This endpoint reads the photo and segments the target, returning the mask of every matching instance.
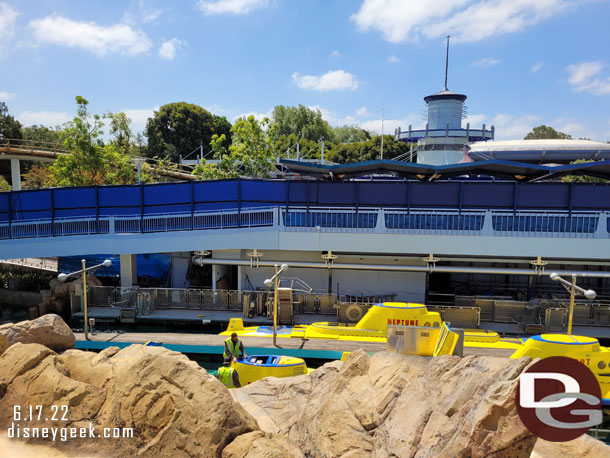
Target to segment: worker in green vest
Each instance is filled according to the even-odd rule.
[[[237,334],[234,331],[229,339],[228,337],[224,342],[223,363],[226,366],[231,365],[231,362],[235,362],[239,356],[240,352],[245,359],[247,356],[245,352],[243,344],[238,338]]]
[[[223,365],[223,367],[219,368],[217,374],[217,378],[228,388],[232,388],[241,387],[238,374],[236,370],[228,365]]]

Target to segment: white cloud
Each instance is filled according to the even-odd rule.
[[[393,55],[391,55],[386,58],[387,62],[392,63],[399,63],[400,61],[401,60],[397,57]]]
[[[421,118],[420,114],[412,113],[401,119],[383,119],[383,124],[381,119],[370,120],[358,123],[363,129],[376,134],[381,134],[383,130],[383,135],[393,135],[396,129],[400,127],[402,131],[408,130],[408,126],[411,125],[413,129],[424,128],[424,123]]]
[[[135,55],[148,52],[152,48],[152,43],[146,34],[140,30],[135,30],[125,24],[119,24],[108,26],[101,26],[93,22],[83,22],[73,21],[57,15],[53,15],[45,18],[31,21],[28,26],[32,32],[37,43],[47,43],[70,47],[79,48],[100,55],[111,53],[118,53],[130,55]]]
[[[584,125],[572,119],[568,118],[563,118],[559,117],[552,120],[549,124],[558,131],[565,133],[572,136],[572,138],[591,138],[600,137],[592,130],[590,125]]]
[[[488,58],[483,58],[473,62],[470,64],[473,66],[481,68],[485,68],[490,67],[496,65],[500,62],[499,60],[491,57],[486,57]]]
[[[336,70],[334,71],[330,71],[320,76],[301,75],[295,72],[292,76],[292,79],[295,84],[302,89],[321,91],[344,90],[356,90],[359,86],[359,82],[354,75],[351,74],[342,70]]]
[[[594,61],[590,62],[582,62],[578,64],[569,65],[566,69],[569,75],[568,81],[576,92],[588,92],[595,95],[601,95],[610,94],[610,76],[598,77],[606,65],[599,61]]]
[[[261,9],[269,6],[270,2],[269,0],[200,0],[198,3],[199,8],[207,15],[220,14],[247,14],[257,9]]]
[[[159,56],[165,59],[172,60],[175,58],[176,52],[186,46],[186,42],[180,40],[176,38],[172,38],[171,40],[164,42],[161,46],[159,50]]]
[[[25,126],[38,124],[51,127],[55,127],[71,120],[72,118],[69,114],[65,112],[43,111],[34,112],[30,111],[25,111],[15,117]]]
[[[336,50],[329,54],[329,57],[334,58],[339,58],[343,55]]]
[[[0,101],[4,101],[5,102],[9,100],[15,96],[17,94],[5,91],[0,91]]]
[[[468,115],[463,124],[464,128],[469,121],[471,128],[476,129],[481,128],[482,124],[485,124],[487,129],[491,128],[492,124],[495,128],[495,140],[521,139],[536,126],[540,125],[541,119],[539,116],[531,114],[522,114],[518,115],[510,114],[500,113],[493,116],[487,116],[483,114],[478,114]]]
[[[238,115],[233,118],[233,122],[240,118],[247,118],[250,116],[254,116],[259,122],[263,120],[264,118],[268,118],[271,119],[272,111],[273,110],[270,110],[265,113],[255,112],[249,112]]]
[[[150,109],[128,109],[122,110],[131,121],[131,130],[135,133],[144,131],[146,124],[147,120],[154,115],[154,111],[159,109],[159,107],[155,107]]]
[[[535,73],[542,69],[544,62],[540,61],[539,61],[531,68],[531,72],[534,73]]]
[[[515,32],[536,24],[562,11],[567,7],[575,3],[570,0],[420,0],[416,2],[407,2],[403,0],[364,0],[358,12],[350,17],[361,30],[375,29],[383,33],[386,40],[392,42],[414,41],[423,38],[433,39],[451,34],[452,38],[460,42],[476,42],[488,37]]]
[[[123,15],[120,21],[133,26],[141,24],[153,23],[160,17],[164,10],[155,8],[148,2],[144,0],[139,0],[132,4]]]
[[[370,113],[366,107],[361,107],[356,111],[356,115],[360,117],[366,117],[370,116]]]
[[[0,58],[6,53],[5,46],[10,40],[14,34],[14,29],[16,21],[17,16],[17,12],[8,5],[4,3],[0,3]]]

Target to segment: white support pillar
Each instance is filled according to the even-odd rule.
[[[21,180],[20,163],[20,159],[11,158],[11,175],[12,191],[21,191]]]
[[[137,268],[136,255],[124,254],[120,254],[120,267],[121,287],[129,287],[137,283]]]
[[[242,292],[243,286],[242,278],[244,274],[243,275],[243,270],[241,265],[237,267],[237,288],[240,293]]]
[[[219,280],[227,274],[228,270],[228,266],[224,265],[218,265],[214,264],[213,266],[212,264],[212,287],[213,291],[217,291],[217,284],[218,280]]]

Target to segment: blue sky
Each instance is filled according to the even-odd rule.
[[[264,117],[276,104],[318,107],[331,125],[356,124],[380,132],[383,107],[385,132],[393,132],[394,127],[423,126],[424,96],[443,89],[445,36],[452,35],[448,89],[468,95],[469,122],[474,125],[495,124],[498,139],[520,138],[536,125],[547,124],[578,137],[610,141],[610,3],[606,1],[537,0],[179,0],[170,3],[157,0],[98,1],[56,0],[0,0],[0,98],[22,123],[54,125],[70,119],[75,110],[74,97],[80,94],[90,101],[91,112],[124,111],[132,118],[134,131],[141,131],[153,110],[166,103],[182,101],[198,104],[233,121],[238,116],[251,113]]]

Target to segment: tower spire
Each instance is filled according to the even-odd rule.
[[[450,35],[447,35],[447,45],[446,56],[446,60],[445,77],[444,90],[448,90],[447,84],[448,66],[449,47],[449,43]]]

